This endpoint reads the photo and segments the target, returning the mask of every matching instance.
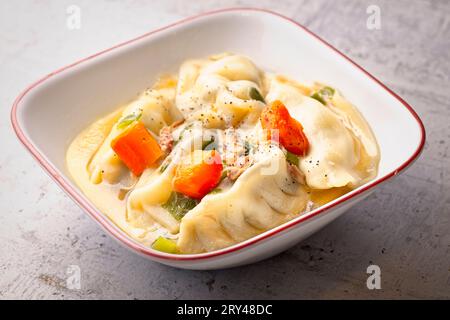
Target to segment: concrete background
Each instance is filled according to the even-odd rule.
[[[384,1],[378,0],[302,1],[0,1],[0,298],[40,299],[117,298],[134,299],[233,298],[450,298],[450,11],[450,1]],[[256,6],[273,9],[300,22],[347,54],[407,100],[421,116],[427,129],[428,138],[423,155],[408,171],[382,187],[335,222],[294,248],[269,260],[241,268],[209,272],[185,271],[163,266],[146,260],[126,250],[113,241],[50,180],[18,142],[11,129],[9,114],[14,99],[25,86],[52,70],[95,52],[186,16],[212,9],[230,6]],[[382,289],[369,291],[366,286],[366,268],[373,263],[379,265],[382,273]],[[66,9],[71,3],[81,7],[81,30],[71,30],[66,27]],[[372,3],[381,8],[381,30],[368,30],[366,9]],[[81,290],[69,290],[66,285],[68,265],[79,265],[81,272]]]

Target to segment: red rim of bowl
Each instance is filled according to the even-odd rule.
[[[275,12],[265,9],[242,7],[244,8],[228,8],[207,12],[180,20],[164,27],[154,30],[143,35],[94,54],[57,70],[51,73],[27,87],[16,99],[13,104],[11,114],[11,121],[15,132],[19,139],[37,161],[75,202],[79,205],[117,240],[128,247],[141,254],[163,260],[179,260],[188,261],[212,258],[234,252],[273,236],[314,217],[355,197],[394,176],[408,167],[420,154],[424,146],[426,133],[423,123],[413,108],[394,92],[352,60],[324,40],[302,25],[291,19]],[[273,15],[292,23],[317,39],[355,66],[404,105],[416,120],[421,130],[421,141],[417,148],[410,158],[395,170],[386,175],[371,182],[341,197],[331,203],[318,208],[309,215],[301,216],[277,227],[245,241],[223,249],[207,253],[182,255],[160,253],[139,243],[128,236],[103,214],[96,209],[86,198],[75,190],[64,177],[60,175],[55,167],[48,161],[40,153],[28,139],[18,124],[17,115],[17,110],[22,99],[31,90],[53,76],[77,65],[120,47],[130,44],[164,30],[207,16],[236,11],[248,11],[264,13]]]

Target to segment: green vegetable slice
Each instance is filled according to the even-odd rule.
[[[160,236],[152,243],[152,248],[159,251],[169,253],[178,253],[178,250],[175,241]]]
[[[317,92],[316,92],[310,96],[312,98],[318,101],[324,105],[326,104],[326,102],[321,95]]]
[[[123,129],[130,125],[132,123],[136,121],[139,121],[142,116],[142,113],[137,114],[133,113],[124,117],[118,122],[117,127],[119,129]]]
[[[335,89],[331,87],[327,86],[325,86],[319,91],[320,93],[323,97],[332,98],[335,92]]]
[[[216,188],[212,190],[208,193],[210,194],[214,194],[221,193],[223,190],[220,188]]]
[[[202,146],[202,150],[217,150],[217,142],[216,144],[215,139],[213,135],[210,140],[204,141],[203,140]]]
[[[249,95],[251,99],[259,101],[265,103],[265,101],[263,97],[259,91],[256,88],[252,87],[249,92]]]
[[[177,220],[181,220],[187,212],[194,208],[199,202],[198,200],[184,196],[182,193],[172,192],[168,200],[162,207],[171,213]]]
[[[224,169],[222,172],[219,182],[219,185],[227,176],[227,171]]]
[[[315,99],[320,102],[324,105],[326,105],[326,100],[332,98],[335,92],[335,89],[327,86],[325,86],[318,91],[314,93],[310,96],[311,98]]]
[[[299,165],[299,157],[294,154],[288,151],[287,150],[286,157],[286,161],[289,163],[294,165],[298,167]]]
[[[163,163],[160,168],[159,171],[161,173],[162,173],[166,170],[169,165],[169,162],[165,163]]]

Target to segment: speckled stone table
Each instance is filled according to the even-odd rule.
[[[288,298],[450,298],[450,1],[417,0],[413,1],[350,0],[334,1],[117,1],[0,1],[0,298],[41,299],[83,299],[124,298],[128,299],[237,298],[255,299]],[[272,9],[297,20],[347,54],[407,100],[421,116],[427,129],[427,142],[422,156],[409,170],[381,188],[329,226],[295,247],[271,259],[245,267],[208,272],[178,270],[148,261],[126,250],[111,239],[50,180],[14,137],[8,117],[13,100],[24,87],[41,76],[63,65],[182,17],[208,10],[231,6],[257,6]],[[366,269],[370,263],[381,267],[381,290],[368,290]],[[371,30],[366,27],[368,5],[378,5],[381,15],[381,30]],[[67,268],[71,265],[79,266],[81,274],[81,289],[67,287]],[[80,30],[67,28],[68,8],[75,4],[81,11]]]

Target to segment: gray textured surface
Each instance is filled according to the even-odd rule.
[[[135,298],[140,299],[167,298],[450,298],[450,1],[346,1],[146,1],[74,1],[0,1],[0,298]],[[273,9],[299,21],[347,54],[401,95],[416,109],[427,127],[428,138],[423,155],[408,171],[381,188],[338,220],[296,247],[272,259],[242,268],[209,272],[183,271],[150,262],[126,250],[113,241],[73,203],[44,173],[19,144],[12,132],[9,121],[10,106],[20,91],[32,81],[58,67],[181,17],[216,8],[237,5],[258,6]],[[366,268],[371,262],[380,265],[382,273],[382,290],[369,291],[366,287]],[[82,29],[75,31],[66,29],[66,9],[69,4],[79,5],[82,10]],[[381,7],[381,30],[371,31],[366,28],[366,8],[370,3]],[[81,269],[81,290],[68,290],[65,283],[67,265],[78,265]]]

